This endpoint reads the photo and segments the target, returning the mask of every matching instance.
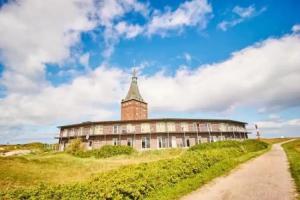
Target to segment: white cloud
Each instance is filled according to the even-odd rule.
[[[239,6],[235,6],[232,11],[233,12],[240,16],[242,18],[250,17],[254,14],[255,10],[254,6],[252,5],[248,7],[246,7],[244,8]]]
[[[217,28],[221,29],[223,31],[227,31],[229,27],[230,28],[233,27],[245,21],[245,20],[259,15],[265,11],[266,11],[266,7],[264,7],[259,10],[257,10],[253,5],[246,7],[235,6],[232,10],[232,12],[239,16],[231,20],[224,20],[220,22],[217,26]]]
[[[183,3],[174,11],[168,10],[162,13],[158,11],[154,12],[153,16],[152,16],[148,26],[147,25],[147,30],[146,35],[158,34],[163,35],[167,33],[167,31],[174,30],[180,30],[184,27],[189,26],[197,26],[201,29],[205,28],[208,22],[209,18],[209,14],[211,14],[212,10],[211,6],[207,2],[206,0],[195,0],[191,1],[187,1]]]
[[[259,109],[263,106],[265,112],[273,111],[283,109],[287,107],[299,106],[300,92],[300,86],[298,83],[300,79],[300,39],[299,35],[289,35],[278,39],[269,39],[265,41],[246,48],[238,52],[233,53],[231,58],[223,62],[206,65],[190,70],[186,68],[177,70],[175,76],[170,76],[160,73],[150,77],[144,77],[140,86],[145,99],[149,101],[149,105],[152,110],[159,111],[192,111],[196,112],[205,111],[222,111],[231,109],[240,106],[253,106]]]
[[[243,106],[252,106],[256,108],[264,107],[266,112],[288,107],[299,106],[300,92],[300,87],[298,83],[300,79],[300,35],[294,34],[278,38],[272,38],[234,53],[231,58],[223,62],[206,65],[193,69],[180,68],[173,77],[160,72],[152,76],[140,76],[139,83],[141,92],[145,100],[149,103],[150,113],[158,111],[163,112],[171,111],[186,112],[221,111]],[[19,138],[23,127],[48,125],[55,126],[63,123],[78,122],[85,120],[101,120],[119,116],[119,101],[126,93],[129,79],[129,73],[109,67],[102,66],[74,79],[70,84],[66,84],[55,87],[49,85],[40,88],[40,92],[24,94],[13,93],[0,100],[0,110],[5,110],[0,117],[0,131],[2,140],[16,134]],[[299,124],[298,120],[288,122],[290,125]]]
[[[6,87],[10,92],[26,93],[36,91],[43,85],[47,85],[45,78],[45,63],[49,62],[56,63],[62,62],[70,56],[70,48],[80,40],[79,36],[81,32],[90,30],[95,27],[95,22],[90,16],[94,11],[93,1],[89,0],[85,1],[76,0],[66,1],[55,0],[48,3],[44,1],[34,0],[27,1],[21,0],[16,3],[15,0],[2,6],[0,13],[0,45],[2,61],[6,67],[0,83]]]
[[[256,122],[257,126],[258,125],[260,133],[261,133],[262,137],[268,137],[273,136],[278,137],[283,135],[284,136],[295,136],[299,135],[300,124],[300,120],[299,118],[291,119],[286,120],[281,118],[276,118],[278,119],[272,119],[261,121]]]
[[[135,24],[135,25],[122,21],[125,14],[132,12],[138,13],[145,17],[149,16],[148,15],[148,5],[141,3],[136,0],[105,0],[100,2],[100,8],[98,11],[97,15],[99,18],[99,23],[104,29],[103,35],[105,43],[104,52],[103,50],[102,54],[107,60],[111,56],[114,51],[114,47],[119,41],[122,36],[125,36],[125,38],[133,38],[142,33],[142,26]]]
[[[81,57],[80,55],[79,62],[86,68],[84,69],[90,70],[89,65],[90,54],[88,53],[83,54]]]
[[[192,59],[192,56],[188,53],[184,53],[184,59],[187,60],[185,61],[189,63]]]
[[[300,24],[297,24],[292,27],[292,31],[295,33],[300,32]]]
[[[41,92],[33,94],[10,94],[3,99],[0,99],[0,110],[5,110],[0,117],[0,127],[12,127],[26,125],[43,125],[52,124],[56,122],[69,121],[77,121],[90,119],[91,120],[102,119],[107,118],[113,114],[109,107],[119,102],[121,98],[122,88],[125,88],[120,84],[128,77],[119,70],[111,68],[109,70],[106,66],[101,66],[85,75],[77,77],[69,84],[64,84],[57,87],[49,86],[42,88]]]
[[[129,24],[126,22],[123,21],[116,24],[115,28],[119,36],[123,35],[127,38],[129,38],[127,39],[133,38],[142,33],[143,31],[143,27],[139,25],[135,25]]]

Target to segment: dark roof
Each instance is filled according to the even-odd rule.
[[[93,121],[95,122],[90,121],[74,124],[59,126],[57,127],[60,128],[73,127],[85,125],[102,124],[114,124],[133,123],[152,122],[163,121],[171,121],[175,122],[179,121],[190,122],[228,122],[242,124],[247,124],[246,122],[236,121],[237,120],[223,119],[204,119],[186,118],[153,118],[155,119],[150,119],[132,120],[122,120],[104,121]]]
[[[140,93],[138,88],[136,72],[134,70],[133,73],[131,84],[128,92],[126,98],[121,101],[125,102],[123,101],[136,100],[141,102],[145,102],[142,97]]]

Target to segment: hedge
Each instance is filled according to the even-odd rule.
[[[115,146],[111,145],[105,145],[100,148],[101,149],[87,150],[89,151],[84,150],[84,145],[81,140],[82,139],[75,139],[71,140],[70,144],[67,148],[66,152],[78,157],[84,158],[89,157],[102,158],[106,158],[118,155],[129,155],[136,151],[132,148],[133,147],[123,145],[119,145]]]

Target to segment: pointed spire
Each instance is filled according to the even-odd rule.
[[[144,102],[144,101],[139,91],[137,81],[137,74],[136,69],[133,69],[132,75],[132,79],[130,87],[126,97],[123,101],[124,101],[133,100],[131,99],[137,100],[143,102]]]

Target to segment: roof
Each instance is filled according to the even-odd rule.
[[[136,100],[141,102],[145,102],[142,97],[139,91],[137,81],[136,71],[134,70],[133,72],[131,84],[128,92],[126,98],[122,100],[122,102],[132,100]]]
[[[161,121],[176,122],[180,121],[185,122],[226,122],[242,124],[248,124],[245,122],[227,119],[202,119],[184,118],[152,118],[154,119],[150,119],[132,120],[121,120],[103,121],[93,121],[95,122],[89,121],[76,124],[72,124],[68,125],[58,126],[58,128],[63,128],[80,126],[85,125],[104,124],[114,124],[133,123],[154,122]]]

